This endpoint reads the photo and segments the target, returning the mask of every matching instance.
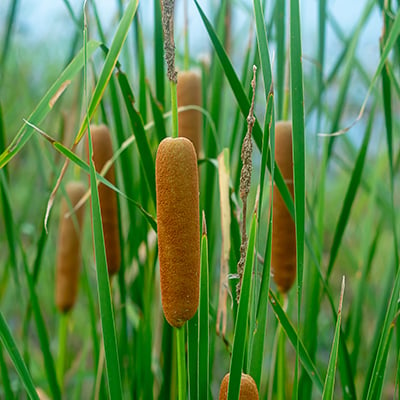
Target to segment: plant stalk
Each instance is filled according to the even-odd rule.
[[[185,329],[183,325],[183,327],[175,329],[176,336],[177,350],[177,364],[178,386],[178,400],[186,400],[186,385],[185,352]]]

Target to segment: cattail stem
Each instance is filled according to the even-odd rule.
[[[65,356],[66,350],[67,337],[67,333],[68,321],[69,313],[62,313],[60,317],[59,323],[58,340],[58,348],[57,371],[57,376],[59,383],[61,393],[63,391],[64,375]]]
[[[187,70],[189,69],[190,51],[189,47],[189,43],[188,14],[188,0],[184,0],[184,69]]]
[[[178,137],[178,116],[177,95],[177,84],[171,80],[170,84],[171,96],[171,103],[172,123],[172,137],[174,138]]]
[[[286,370],[285,366],[286,366],[285,343],[285,334],[282,328],[279,332],[277,355],[278,356],[277,367],[277,400],[282,400],[286,399],[286,389],[285,391],[286,385]]]
[[[278,335],[277,352],[277,371],[276,369],[277,377],[277,400],[283,400],[287,397],[285,392],[286,390],[286,367],[287,363],[285,351],[285,346],[286,338],[284,330],[280,327]]]
[[[177,73],[175,69],[175,54],[174,31],[174,7],[175,3],[174,0],[164,0],[162,4],[162,20],[164,39],[164,53],[167,66],[167,75],[170,82],[171,98],[172,126],[172,137],[178,137],[177,94],[176,88],[177,82]]]
[[[289,68],[289,58],[287,58],[285,68],[285,73],[284,94],[283,107],[282,116],[281,120],[288,120],[289,116],[289,105],[290,97],[289,78],[290,80],[289,73],[290,75]]]
[[[186,400],[186,370],[185,365],[186,367],[185,356],[185,327],[183,326],[180,328],[175,328],[176,339],[177,359],[177,365],[178,387],[178,400]]]
[[[103,372],[104,368],[105,355],[104,342],[104,338],[102,338],[101,343],[101,345],[99,351],[98,362],[96,375],[95,386],[95,399],[98,399],[100,396],[102,381]]]
[[[275,373],[276,375],[277,389],[277,394],[276,398],[279,400],[286,399],[286,385],[287,381],[286,370],[287,360],[285,348],[286,339],[286,335],[280,323],[277,328],[274,343],[274,349],[272,357],[274,361],[274,365],[272,368],[272,374]],[[280,293],[278,290],[277,296],[279,301],[283,309],[286,313],[288,306],[288,300],[287,293]],[[272,376],[270,382],[274,380]]]
[[[280,333],[283,327],[279,323],[275,332],[274,337],[272,349],[270,357],[271,359],[271,366],[269,375],[268,380],[268,382],[274,382],[275,378],[277,355]],[[269,385],[268,393],[266,398],[268,399],[272,399],[272,394],[274,387],[274,385]]]

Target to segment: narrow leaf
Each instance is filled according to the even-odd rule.
[[[218,157],[219,191],[220,199],[221,221],[222,248],[221,255],[220,274],[219,287],[218,306],[216,326],[216,329],[218,336],[221,332],[223,337],[225,338],[227,321],[227,303],[229,283],[228,284],[229,266],[229,258],[231,243],[230,239],[231,211],[229,197],[229,174],[230,168],[229,153],[229,149],[225,148]]]
[[[216,52],[219,58],[224,71],[243,116],[247,118],[248,111],[250,108],[250,102],[244,90],[224,49],[222,44],[219,39],[210,22],[207,18],[197,1],[195,0],[194,1],[209,35]],[[280,172],[276,165],[275,166],[276,171],[274,180],[292,216],[294,216],[294,212],[293,201]],[[257,119],[256,118],[252,133],[254,140],[258,148],[261,149],[262,145],[262,131]],[[267,164],[270,169],[270,155],[268,152]]]
[[[24,271],[28,284],[30,299],[36,324],[40,346],[43,356],[44,364],[46,373],[53,399],[61,399],[61,394],[59,385],[58,385],[55,367],[54,360],[50,351],[50,344],[48,334],[45,326],[45,322],[40,307],[38,298],[34,288],[34,283],[28,268],[27,262],[22,243],[19,243],[23,259]]]
[[[247,324],[250,301],[251,284],[254,256],[257,225],[257,214],[254,213],[251,224],[247,250],[239,303],[237,316],[235,326],[233,346],[230,368],[230,374],[228,390],[228,400],[238,400],[239,398],[240,383],[244,357],[245,345],[247,334]]]
[[[112,306],[110,285],[104,243],[104,239],[99,199],[97,185],[96,172],[92,157],[92,145],[90,133],[89,136],[90,182],[92,205],[93,236],[95,255],[98,295],[103,336],[105,353],[106,367],[110,395],[114,399],[123,399],[122,391],[118,350],[116,336],[114,315]]]
[[[199,318],[198,349],[198,399],[202,399],[207,400],[209,396],[209,325],[209,290],[208,257],[208,243],[205,225],[205,218],[203,213],[203,233],[201,241],[201,260],[200,283],[200,296],[198,314]]]
[[[326,279],[328,281],[335,262],[345,229],[347,225],[352,207],[360,184],[365,161],[372,130],[374,115],[374,109],[370,114],[370,116],[363,141],[358,155],[355,164],[343,203],[341,211],[335,230],[334,237],[330,253]]]
[[[11,386],[10,380],[6,363],[4,359],[3,350],[3,345],[4,344],[0,343],[0,370],[5,398],[8,399],[12,400],[14,399],[14,395],[12,391]]]
[[[31,376],[19,352],[10,330],[0,310],[0,338],[5,348],[8,352],[11,359],[24,386],[28,394],[32,400],[40,400],[38,396]]]
[[[267,239],[264,256],[264,262],[256,312],[256,324],[253,332],[254,338],[253,347],[251,356],[250,373],[259,388],[262,374],[265,335],[268,313],[268,294],[270,286],[271,253],[272,247],[272,225],[273,215],[272,211],[273,203],[273,185],[271,185],[271,195],[270,200]],[[259,207],[261,211],[263,189],[264,185],[264,175],[266,159],[266,154],[268,146],[267,138],[271,137],[272,163],[274,163],[274,144],[275,130],[273,116],[273,95],[269,95],[268,99],[266,116],[264,129],[263,148],[261,166],[259,201]],[[271,182],[273,179],[275,170],[272,164],[271,171]]]
[[[330,356],[323,394],[322,396],[323,400],[332,400],[334,397],[334,393],[335,379],[336,369],[339,347],[339,342],[341,334],[341,321],[343,300],[345,285],[345,279],[343,276],[341,291],[340,299],[337,316],[337,320],[336,324],[335,333]]]
[[[88,107],[87,113],[81,125],[78,133],[75,139],[75,144],[79,142],[84,134],[87,128],[88,121],[90,121],[103,96],[105,90],[110,79],[115,66],[117,63],[119,55],[128,33],[130,27],[138,6],[138,0],[131,0],[128,4],[121,20],[118,26],[111,45],[109,49],[102,69]]]
[[[279,302],[274,293],[270,289],[269,296],[270,303],[282,327],[285,331],[288,338],[295,350],[298,342],[299,346],[299,358],[304,368],[307,372],[309,376],[320,393],[324,392],[323,391],[323,383],[319,373],[312,361],[309,355],[296,331]]]

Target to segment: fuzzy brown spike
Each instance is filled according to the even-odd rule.
[[[198,307],[199,298],[200,246],[199,199],[197,161],[194,146],[188,138],[166,138],[160,143],[157,153],[156,162],[157,221],[161,290],[162,303],[164,314],[169,324],[175,327],[180,327],[195,314]]]
[[[118,212],[116,192],[102,183],[98,185],[99,200],[100,204],[104,239],[108,270],[110,276],[118,272],[121,264],[121,255],[119,231],[118,218]],[[91,125],[90,132],[92,136],[93,156],[94,164],[97,172],[101,172],[107,161],[111,159],[113,155],[112,143],[109,128],[105,125]],[[115,184],[115,170],[113,164],[104,176],[110,183]]]
[[[177,94],[177,101],[178,107],[189,106],[189,105],[202,106],[202,97],[201,76],[197,73],[193,71],[183,71],[178,73]],[[178,133],[180,137],[185,137],[191,140],[195,147],[198,159],[201,150],[202,142],[202,115],[200,111],[196,110],[187,110],[183,111],[180,111],[178,117]]]
[[[56,272],[55,301],[56,305],[60,312],[68,312],[74,305],[77,297],[80,267],[81,263],[81,232],[83,223],[84,211],[83,205],[74,213],[71,214],[69,205],[66,199],[64,198],[61,205],[59,232],[57,250]],[[85,193],[85,186],[80,182],[69,182],[66,186],[66,191],[72,208],[74,207]]]
[[[290,289],[294,282],[296,277],[296,243],[295,224],[277,187],[274,185],[273,206],[272,252],[271,265],[271,269],[275,283],[281,293],[285,293]],[[294,194],[293,175],[292,144],[292,126],[290,122],[282,121],[277,121],[275,129],[275,159],[278,166],[287,185],[293,199]]]
[[[257,386],[253,378],[249,375],[242,373],[241,378],[240,387],[239,400],[258,400],[259,396]],[[224,377],[221,383],[219,396],[219,400],[227,400],[229,381],[229,372]]]

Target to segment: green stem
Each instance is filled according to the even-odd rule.
[[[189,44],[188,15],[188,0],[185,0],[184,5],[184,16],[185,26],[184,33],[185,31],[184,38],[184,70],[188,71],[189,67],[190,54],[189,49]]]
[[[185,333],[184,335],[185,330],[184,326],[175,330],[176,335],[177,351],[177,364],[178,386],[178,400],[184,400],[186,397],[186,373],[185,364],[186,366],[185,359]]]
[[[65,356],[66,351],[67,333],[68,319],[69,313],[62,313],[59,322],[58,342],[59,346],[58,350],[57,371],[57,377],[59,382],[60,388],[61,393],[63,389],[64,374]]]
[[[288,60],[286,65],[285,72],[285,77],[284,90],[283,107],[282,116],[282,120],[287,121],[289,118],[289,107],[290,97],[289,80],[288,73],[289,75],[288,69],[289,71]]]
[[[277,386],[277,399],[281,400],[286,398],[286,367],[287,363],[285,349],[285,333],[280,323],[279,323],[277,331],[277,355],[276,368],[277,380],[276,378]],[[278,298],[282,305],[286,313],[288,306],[288,299],[287,294],[282,294],[278,292]]]
[[[271,355],[271,360],[272,360],[269,377],[268,379],[269,383],[269,386],[267,398],[269,400],[271,400],[273,397],[274,382],[277,364],[277,358],[278,344],[280,335],[281,327],[280,323],[278,321],[278,325],[276,327],[273,343]]]
[[[286,398],[285,390],[286,384],[285,386],[286,381],[285,370],[286,363],[285,344],[285,334],[279,325],[279,336],[278,340],[277,359],[277,399],[282,400]]]
[[[171,95],[171,102],[172,122],[172,137],[174,138],[178,137],[178,117],[177,96],[177,84],[172,81],[170,81]]]

